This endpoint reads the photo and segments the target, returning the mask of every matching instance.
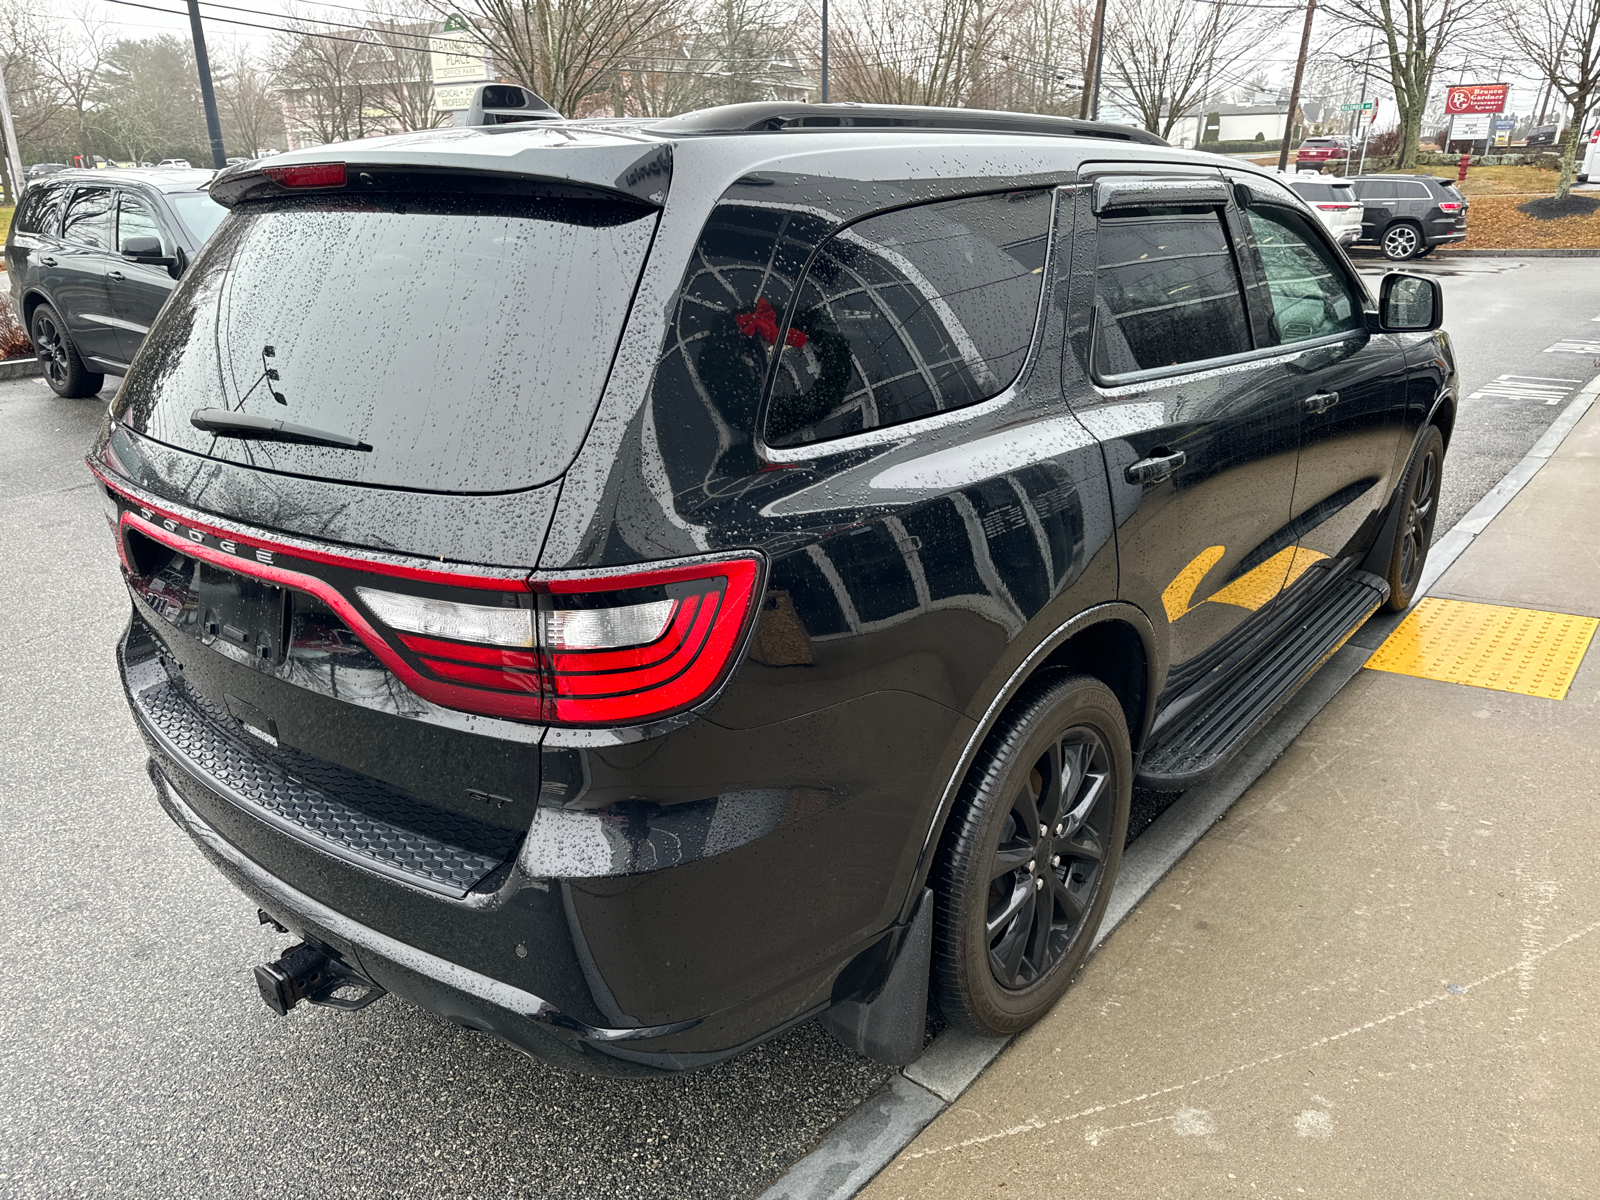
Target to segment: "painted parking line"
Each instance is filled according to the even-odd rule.
[[[1600,340],[1565,339],[1545,349],[1544,353],[1567,353],[1600,355]]]
[[[1576,387],[1585,381],[1578,379],[1504,374],[1467,397],[1472,400],[1491,398],[1534,401],[1546,404],[1558,404]]]
[[[1428,597],[1422,600],[1370,658],[1366,665],[1376,670],[1562,701],[1600,624],[1600,619],[1546,611]]]

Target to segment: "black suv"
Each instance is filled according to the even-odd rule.
[[[1465,240],[1469,203],[1451,180],[1428,175],[1361,175],[1350,180],[1357,198],[1363,202],[1364,210],[1359,244],[1377,244],[1388,259],[1400,261],[1425,255],[1440,245]]]
[[[62,170],[29,187],[14,217],[4,250],[13,308],[30,335],[50,386],[62,397],[91,397],[103,387],[105,373],[123,374],[156,316],[188,264],[227,212],[204,191],[212,172],[146,172],[127,170]]]
[[[1090,947],[1121,858],[1133,784],[1180,791],[1213,773],[1374,610],[1410,600],[1427,554],[1457,386],[1434,281],[1391,274],[1375,303],[1303,201],[1268,174],[1114,126],[963,111],[760,103],[649,121],[561,121],[413,134],[298,152],[224,172],[211,194],[232,209],[150,332],[91,455],[133,602],[119,664],[161,803],[215,865],[300,944],[255,974],[269,1005],[360,1005],[389,991],[549,1060],[592,1072],[649,1072],[707,1065],[819,1013],[848,1045],[892,1063],[920,1053],[929,988],[950,1022],[992,1035],[1021,1029],[1048,1009]]]

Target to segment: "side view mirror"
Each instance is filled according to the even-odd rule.
[[[124,258],[138,263],[166,268],[174,279],[178,278],[185,264],[183,253],[179,248],[172,257],[164,254],[160,239],[154,236],[133,236],[122,240],[120,251]]]
[[[1436,280],[1402,273],[1389,273],[1381,282],[1377,320],[1380,332],[1425,332],[1438,329],[1442,323],[1443,313],[1442,289]]]

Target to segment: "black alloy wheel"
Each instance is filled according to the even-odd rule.
[[[1390,226],[1382,236],[1381,247],[1386,257],[1394,261],[1404,261],[1417,256],[1422,249],[1423,241],[1420,231],[1416,226],[1406,222],[1399,222]]]
[[[1387,576],[1391,591],[1388,607],[1400,612],[1411,605],[1420,582],[1436,525],[1442,476],[1442,465],[1445,449],[1442,435],[1437,426],[1429,425],[1420,437],[1399,496],[1401,507],[1391,552]]]
[[[41,304],[34,312],[29,323],[29,332],[48,385],[60,396],[67,398],[82,398],[96,395],[104,385],[104,374],[90,371],[81,359],[60,317],[49,304]]]
[[[1093,943],[1120,861],[1131,795],[1131,753],[1125,719],[1117,699],[1100,680],[1061,673],[1048,676],[1020,699],[992,734],[971,771],[947,831],[937,876],[936,991],[947,1020],[984,1035],[1013,1033],[1041,1017],[1065,989]]]

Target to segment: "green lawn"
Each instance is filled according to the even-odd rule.
[[[0,240],[3,240],[9,233],[12,216],[14,212],[14,206],[0,205]]]

